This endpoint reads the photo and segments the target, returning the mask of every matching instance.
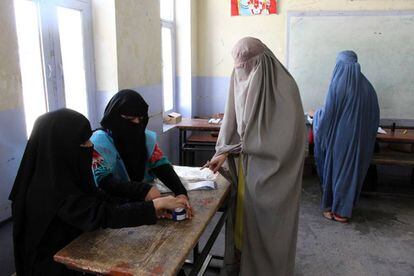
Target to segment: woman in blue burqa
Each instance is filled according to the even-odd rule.
[[[362,73],[356,54],[352,51],[343,51],[338,54],[325,105],[315,112],[313,122],[315,138],[315,159],[323,190],[322,202],[323,214],[326,218],[346,223],[352,214],[352,210],[359,197],[363,182],[367,172],[374,149],[375,142],[379,121],[379,109],[377,95],[372,85]]]

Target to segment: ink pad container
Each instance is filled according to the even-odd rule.
[[[183,208],[176,208],[172,213],[172,217],[174,221],[181,221],[186,219],[186,210]]]

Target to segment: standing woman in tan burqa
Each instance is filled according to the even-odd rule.
[[[216,154],[208,164],[209,168],[215,172],[223,165],[229,153],[240,155],[234,235],[234,246],[241,251],[240,275],[293,275],[294,271],[299,205],[305,149],[305,128],[304,115],[298,88],[293,78],[266,45],[256,38],[247,37],[240,40],[233,49],[234,66],[224,118],[216,146]]]

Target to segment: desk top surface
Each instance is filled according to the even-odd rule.
[[[207,119],[201,119],[183,118],[181,122],[176,125],[177,128],[185,130],[196,130],[215,131],[219,131],[220,129],[221,124],[209,124]]]
[[[406,143],[414,143],[414,130],[395,129],[394,133],[392,133],[390,129],[383,129],[388,133],[386,134],[377,134],[377,140],[381,142],[387,142]]]
[[[195,214],[192,220],[187,220],[180,222],[176,222],[169,220],[160,220],[156,225],[128,228],[99,230],[83,234],[57,253],[54,257],[55,261],[62,263],[70,268],[83,271],[102,274],[121,275],[172,275],[177,273],[183,264],[187,256],[198,241],[201,235],[213,216],[224,201],[230,189],[230,185],[220,174],[216,180],[218,189],[206,191],[190,191],[189,195]]]

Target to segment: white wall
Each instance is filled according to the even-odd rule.
[[[26,132],[22,99],[22,87],[19,64],[17,36],[15,24],[13,0],[4,0],[0,2],[0,31],[1,35],[0,50],[0,222],[10,216],[10,201],[8,201],[8,196],[12,187],[24,148],[26,141]]]
[[[414,10],[414,1],[400,0],[388,1],[390,0],[357,0],[353,1],[345,0],[278,0],[278,14],[265,16],[242,16],[230,17],[230,0],[197,0],[198,36],[197,44],[198,46],[198,63],[197,76],[229,76],[233,66],[233,62],[230,54],[233,46],[239,39],[245,36],[253,36],[262,40],[275,54],[282,63],[285,63],[286,53],[286,40],[287,18],[288,12],[297,11],[377,11],[404,10]]]
[[[162,87],[161,46],[161,29],[159,1],[149,0],[94,0],[92,8],[94,12],[94,40],[98,90],[97,95],[97,119],[101,118],[105,107],[111,97],[118,91],[122,89],[134,89],[140,93],[150,106],[149,111],[150,119],[148,128],[157,132],[161,147],[165,154],[175,161],[177,154],[175,138],[175,131],[163,132],[162,115],[163,106]]]
[[[275,54],[280,61],[286,65],[286,59],[289,52],[287,40],[288,36],[288,13],[296,13],[338,11],[361,12],[361,11],[382,13],[403,11],[414,11],[414,1],[400,0],[391,1],[387,0],[298,0],[278,1],[278,14],[265,16],[239,16],[231,17],[230,12],[230,0],[211,0],[205,1],[197,0],[197,68],[194,79],[197,84],[193,97],[193,114],[198,115],[208,115],[219,111],[224,112],[224,102],[226,102],[229,77],[233,68],[233,61],[231,55],[231,51],[235,43],[241,38],[247,36],[253,36],[262,40]],[[374,87],[378,87],[382,117],[392,117],[414,119],[409,110],[413,104],[414,96],[412,85],[412,81],[404,79],[407,87],[398,87],[404,90],[404,96],[399,98],[400,93],[386,96],[380,90],[385,90],[389,93],[394,90],[386,89],[394,84],[393,74],[382,77],[382,74],[372,75],[373,71],[369,76],[373,81]],[[317,107],[323,103],[327,87],[327,83],[325,89],[316,93],[308,89],[303,91],[302,98],[305,109]],[[384,61],[384,57],[380,57],[376,60],[365,58],[363,53],[360,60],[363,64],[362,69],[372,67]],[[328,70],[315,71],[316,74],[325,74],[329,80],[333,67],[331,61],[320,65]],[[309,46],[308,54],[319,53],[319,49]],[[340,36],[341,28],[337,29],[331,36],[336,37]],[[403,39],[390,45],[410,43]],[[302,61],[301,66],[313,66]],[[376,49],[376,45],[372,45],[372,52]],[[355,24],[351,20],[348,24]],[[381,21],[377,25],[381,28]],[[314,41],[318,43],[323,43],[323,41]],[[398,53],[391,53],[394,57]],[[335,55],[331,59],[334,63]],[[381,44],[382,49],[387,47]],[[405,59],[400,56],[399,60]],[[408,67],[403,66],[401,70]],[[298,83],[300,88],[302,83]],[[404,113],[399,112],[404,109]],[[397,27],[396,32],[400,31]]]
[[[326,95],[338,52],[345,50],[352,50],[357,53],[362,72],[374,86],[379,100],[381,118],[414,118],[414,81],[412,69],[414,68],[414,12],[407,13],[397,12],[352,12],[313,12],[293,14],[289,17],[288,68],[298,84],[305,110],[315,109],[324,104]]]

